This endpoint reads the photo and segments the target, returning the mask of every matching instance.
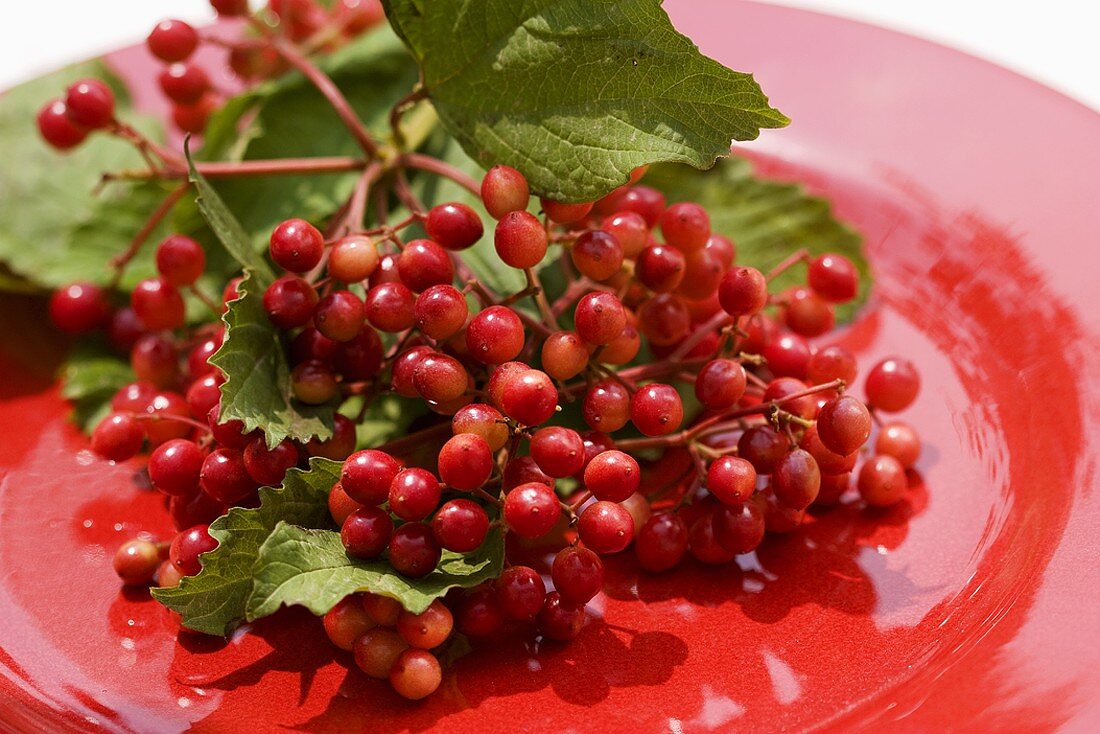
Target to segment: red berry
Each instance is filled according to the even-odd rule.
[[[857,399],[848,394],[829,401],[819,411],[817,419],[817,433],[826,448],[842,456],[847,456],[858,450],[869,438],[871,430],[871,416],[865,405]]]
[[[744,432],[738,442],[738,455],[752,464],[758,474],[771,474],[782,458],[790,448],[790,441],[786,435],[775,430],[769,426],[754,426]]]
[[[823,444],[818,434],[817,425],[806,428],[800,441],[800,446],[811,454],[818,465],[823,475],[832,475],[845,474],[851,471],[854,467],[857,457],[856,452],[846,456],[835,453]]]
[[[84,333],[103,327],[111,317],[110,305],[103,290],[91,283],[74,283],[52,293],[49,303],[49,314],[52,322],[61,331],[74,334]]]
[[[376,558],[384,552],[389,544],[395,527],[389,513],[377,507],[364,507],[353,510],[345,519],[341,526],[341,541],[350,557],[366,560]]]
[[[207,525],[197,525],[179,533],[172,541],[169,553],[170,560],[184,576],[195,576],[203,569],[199,556],[204,553],[214,550],[218,545],[218,541],[211,536]]]
[[[606,501],[598,501],[588,506],[581,514],[578,523],[578,532],[583,543],[593,551],[602,555],[616,553],[626,548],[634,538],[634,522],[629,512],[619,504]]]
[[[669,512],[654,513],[641,528],[635,540],[635,551],[639,564],[644,570],[652,572],[662,572],[677,566],[687,551],[688,543],[688,529],[681,517]]]
[[[186,529],[198,524],[210,524],[217,518],[225,514],[227,507],[203,492],[199,492],[191,497],[172,497],[169,501],[169,513],[174,527],[178,530]]]
[[[691,316],[684,301],[676,295],[661,293],[647,300],[638,310],[639,328],[653,346],[663,347],[677,344],[687,336],[691,328]]]
[[[364,281],[374,273],[380,263],[380,256],[374,243],[367,237],[360,235],[351,235],[341,239],[332,246],[327,267],[327,274],[344,283],[352,283]]]
[[[178,356],[174,344],[161,334],[151,333],[140,337],[131,350],[130,359],[132,369],[139,380],[163,388],[172,388],[179,379],[179,369]]]
[[[450,611],[438,598],[432,602],[423,612],[416,614],[403,610],[398,619],[396,629],[405,641],[412,647],[425,650],[437,647],[445,642],[450,635],[454,625],[453,617]]]
[[[134,539],[122,545],[116,553],[113,559],[113,567],[116,573],[125,585],[143,586],[151,583],[161,562],[160,554],[156,544],[148,540]]]
[[[87,131],[74,123],[69,117],[66,103],[62,100],[54,100],[43,106],[37,116],[37,124],[40,135],[49,145],[59,150],[69,150],[81,144],[87,138]]]
[[[308,222],[301,219],[290,219],[279,224],[272,233],[269,244],[271,256],[277,265],[292,273],[307,273],[320,263],[324,250],[324,238],[320,231]]]
[[[662,233],[669,244],[685,252],[690,252],[704,247],[711,234],[709,217],[704,209],[697,204],[687,202],[672,204],[663,213],[660,220]]]
[[[621,267],[624,257],[623,249],[614,236],[601,230],[590,230],[581,234],[574,243],[571,252],[572,262],[580,273],[598,282],[605,281],[617,273]]]
[[[702,563],[710,565],[720,565],[728,563],[733,560],[736,554],[717,541],[715,530],[715,514],[721,514],[730,510],[718,507],[718,512],[708,512],[694,522],[689,529],[689,550],[693,557]]]
[[[585,487],[599,500],[614,502],[622,502],[635,493],[640,487],[641,473],[638,463],[632,456],[617,450],[608,450],[595,455],[584,470],[583,479]]]
[[[105,417],[94,429],[91,438],[92,449],[97,455],[112,461],[124,461],[136,455],[141,449],[144,439],[142,429],[136,420],[128,415],[119,413],[112,413]]]
[[[208,92],[201,97],[198,102],[189,105],[177,104],[173,106],[171,114],[173,122],[181,131],[195,135],[203,135],[210,118],[220,107],[222,102],[218,95]]]
[[[150,278],[138,283],[131,295],[131,305],[140,320],[148,329],[153,331],[177,329],[185,324],[185,304],[179,291],[161,278]]]
[[[683,420],[683,406],[678,392],[671,385],[652,383],[639,389],[631,398],[631,420],[640,432],[648,436],[657,436],[666,435],[678,430]]]
[[[448,440],[439,451],[438,466],[442,481],[449,486],[462,491],[471,491],[484,485],[491,475],[494,465],[492,450],[487,442],[480,436],[470,433],[460,433]]]
[[[540,199],[540,204],[547,217],[554,223],[563,224],[576,222],[587,216],[593,207],[593,202],[571,203],[557,202],[544,197]]]
[[[551,488],[539,482],[530,482],[511,489],[505,497],[503,512],[504,519],[511,531],[523,538],[538,538],[548,533],[556,525],[561,513],[558,497]]]
[[[536,426],[545,422],[556,412],[558,397],[557,389],[547,375],[541,371],[528,369],[512,377],[504,387],[501,406],[505,414],[524,426]]]
[[[199,44],[199,35],[193,27],[181,20],[165,20],[155,26],[146,39],[147,46],[152,54],[162,61],[170,63],[183,61],[190,57]]]
[[[532,568],[525,566],[512,566],[503,570],[496,583],[496,588],[499,606],[506,616],[512,619],[521,620],[533,619],[541,609],[546,596],[545,584],[541,576]]]
[[[845,348],[838,346],[828,346],[813,353],[807,365],[806,378],[813,385],[823,384],[838,379],[843,380],[846,385],[851,385],[855,380],[857,373],[857,364],[854,355]]]
[[[743,504],[751,497],[756,488],[757,474],[752,464],[744,458],[727,456],[716,459],[708,469],[706,480],[706,488],[714,497],[724,504],[732,506]]]
[[[637,213],[627,211],[613,214],[605,218],[599,228],[615,237],[622,247],[625,258],[636,259],[646,247],[649,240],[649,230],[645,219]]]
[[[594,384],[586,392],[582,407],[582,413],[587,424],[595,430],[610,433],[617,431],[629,423],[631,412],[631,396],[625,387],[617,381],[609,378]]]
[[[571,604],[562,599],[559,593],[555,591],[547,595],[542,608],[539,612],[537,618],[540,632],[549,639],[560,641],[570,641],[578,635],[583,625],[585,616],[583,607]]]
[[[377,450],[369,449],[356,452],[347,458],[342,469],[340,482],[344,491],[354,500],[365,505],[379,505],[387,500],[391,484],[401,468],[397,460],[389,454]]]
[[[476,550],[485,539],[489,526],[489,519],[484,509],[473,501],[461,498],[445,502],[432,520],[432,530],[436,540],[444,549],[459,553],[467,553]]]
[[[286,473],[298,463],[299,454],[298,449],[289,439],[285,439],[273,448],[268,448],[266,438],[258,435],[245,447],[243,455],[245,467],[250,477],[259,485],[277,487],[283,484]]]
[[[598,555],[588,548],[573,546],[569,546],[558,552],[554,560],[551,573],[556,591],[567,602],[579,605],[584,605],[602,590],[604,577],[603,565]]]
[[[270,321],[278,328],[287,330],[303,326],[310,321],[319,298],[312,285],[302,278],[292,275],[285,275],[275,280],[265,291],[263,298],[263,305]]]
[[[776,402],[783,410],[806,419],[811,419],[815,417],[818,411],[817,399],[818,395],[808,395],[801,397],[788,399],[788,397],[807,390],[807,385],[800,380],[790,377],[779,377],[769,382],[762,397],[762,402]]]
[[[328,500],[328,506],[331,517],[337,524],[342,526],[345,520],[356,510],[365,506],[350,498],[343,489],[341,484],[338,482],[330,489]]]
[[[505,214],[497,224],[494,236],[494,243],[497,254],[505,264],[518,269],[532,268],[542,260],[548,250],[548,235],[543,225],[535,216],[524,210],[517,210]]]
[[[356,425],[351,419],[337,413],[334,419],[333,435],[325,440],[312,439],[305,447],[309,456],[317,456],[336,461],[344,461],[354,450],[356,442]]]
[[[583,340],[591,344],[600,345],[609,343],[621,334],[627,323],[626,312],[621,302],[614,294],[603,292],[593,292],[582,297],[575,306],[574,316],[576,331]]]
[[[368,676],[379,679],[387,679],[399,656],[408,648],[408,643],[393,629],[379,626],[368,630],[355,640],[352,650],[356,664]],[[386,600],[397,604],[393,599]],[[399,603],[396,609],[401,609]],[[394,623],[397,621],[394,614]],[[369,594],[365,599],[371,598]]]
[[[471,321],[466,331],[465,341],[471,357],[484,364],[501,364],[515,358],[523,349],[525,334],[522,322],[517,314],[510,308],[503,306],[492,306],[477,314]]]
[[[891,456],[877,455],[868,460],[862,467],[859,473],[857,484],[861,496],[866,503],[874,507],[888,507],[902,500],[908,489],[908,483],[904,468],[898,460]]]
[[[417,296],[414,306],[414,315],[417,328],[428,337],[438,340],[445,340],[456,334],[465,326],[468,315],[468,305],[465,297],[458,289],[448,284],[440,284],[428,288]]]
[[[907,360],[895,357],[883,360],[874,366],[867,376],[865,387],[869,403],[877,409],[887,412],[897,412],[905,409],[915,400],[920,388],[919,374],[913,364]]]
[[[186,396],[186,401],[191,413],[198,416],[205,415],[220,401],[220,385],[222,381],[219,373],[210,373],[196,380],[188,389]]]
[[[156,254],[157,269],[164,281],[173,286],[178,287],[192,285],[201,275],[205,267],[205,254],[201,246],[194,239],[179,234],[166,238],[158,247]]]
[[[584,463],[584,444],[579,434],[574,430],[558,426],[541,428],[531,437],[530,454],[541,470],[551,477],[560,478],[572,475],[582,470]]]
[[[492,452],[500,450],[507,442],[510,432],[501,413],[491,406],[480,403],[474,403],[463,407],[456,412],[452,420],[452,429],[455,435],[470,434],[478,436],[484,440]]]
[[[186,402],[183,397],[173,392],[166,391],[155,394],[145,409],[145,414],[154,419],[141,421],[147,440],[154,447],[174,438],[181,438],[188,435],[192,430],[191,426],[185,423],[173,420],[170,417],[189,417],[190,413]]]
[[[808,284],[821,298],[834,303],[842,303],[852,300],[858,292],[859,274],[854,265],[846,257],[832,253],[819,256],[809,263],[807,277]]]
[[[389,674],[390,685],[401,696],[410,700],[420,700],[432,694],[440,685],[442,678],[442,670],[436,657],[429,652],[418,649],[409,649],[399,655]]]
[[[711,526],[714,539],[727,551],[734,554],[743,554],[755,550],[763,539],[765,531],[765,517],[757,502],[753,501],[736,506],[724,506],[715,510],[711,517]]]
[[[199,476],[205,458],[203,452],[195,442],[183,439],[173,439],[162,444],[151,454],[147,467],[151,482],[155,488],[170,496],[191,496],[199,491]]]
[[[309,405],[320,405],[335,399],[339,393],[339,385],[330,366],[320,361],[312,360],[297,365],[291,372],[291,390],[296,399]]]
[[[437,352],[427,346],[422,345],[407,349],[399,354],[394,361],[392,370],[391,387],[399,395],[406,397],[418,397],[419,393],[414,383],[416,368],[422,359]]]
[[[832,330],[835,325],[835,316],[831,305],[807,288],[794,288],[786,294],[786,304],[783,309],[782,315],[786,326],[796,333],[806,337],[814,337],[822,335]]]
[[[421,578],[434,570],[441,557],[441,548],[435,540],[429,527],[420,522],[408,522],[398,528],[394,533],[389,544],[388,549],[390,563],[398,573],[408,578]]]
[[[746,372],[741,364],[733,360],[725,359],[716,359],[707,363],[699,372],[694,387],[696,397],[708,410],[717,411],[729,410],[743,397],[747,383]]]
[[[437,205],[429,210],[425,225],[429,238],[448,250],[463,250],[469,248],[482,237],[484,230],[481,219],[472,208],[464,204],[451,202]]]
[[[323,617],[323,625],[330,640],[340,649],[351,651],[354,647],[355,642],[366,633],[375,627],[375,623],[362,607],[361,601],[357,595],[349,595],[343,599]]]
[[[70,86],[67,92],[66,105],[68,116],[77,126],[91,130],[106,128],[114,120],[115,106],[114,94],[108,85],[97,79],[86,79],[77,82]]]
[[[381,339],[375,330],[364,325],[359,334],[349,341],[337,344],[322,336],[334,349],[330,359],[337,372],[347,381],[356,381],[367,380],[378,375],[381,369],[384,355]]]
[[[884,425],[880,431],[874,448],[877,454],[893,456],[904,468],[911,468],[916,462],[920,455],[921,443],[918,435],[912,427],[902,422],[895,422]]]
[[[130,352],[136,342],[146,331],[144,324],[139,319],[133,309],[128,306],[117,310],[111,315],[106,328],[107,338],[113,348],[123,354]]]
[[[316,328],[322,335],[336,342],[348,342],[355,338],[363,330],[365,315],[365,305],[359,297],[347,290],[338,290],[321,299],[314,308],[313,319]]]
[[[441,403],[453,400],[466,392],[469,376],[466,370],[459,361],[452,357],[438,353],[431,353],[423,356],[416,365],[413,371],[413,383],[419,395],[430,402]]]
[[[542,484],[552,489],[555,487],[555,480],[547,475],[541,470],[530,456],[522,456],[508,462],[505,466],[503,473],[503,489],[508,491],[521,485],[533,482]]]
[[[581,373],[588,364],[590,352],[590,347],[573,332],[559,331],[551,334],[543,342],[541,353],[543,368],[554,379],[565,381]]]
[[[188,63],[174,63],[162,71],[158,79],[161,89],[168,98],[179,105],[191,105],[200,101],[210,88],[210,80],[206,73],[201,67]]]
[[[784,456],[777,465],[772,475],[771,488],[777,500],[786,507],[796,510],[802,510],[809,506],[817,496],[820,489],[821,473],[817,463],[809,453],[802,449],[794,449]]]
[[[204,460],[200,474],[200,484],[204,492],[220,502],[231,505],[244,500],[256,490],[257,486],[255,482],[249,475],[245,467],[242,452],[236,449],[219,448],[208,455]]]
[[[770,370],[777,376],[787,376],[801,379],[805,377],[811,355],[811,350],[809,345],[803,337],[795,334],[785,334],[766,345],[762,351],[764,357]]]
[[[417,468],[399,470],[391,483],[388,494],[390,511],[403,520],[416,521],[426,519],[439,505],[442,489],[439,480],[428,470]]]
[[[496,165],[487,172],[481,183],[481,198],[489,214],[499,220],[510,212],[526,210],[530,196],[528,184],[525,177],[517,170],[505,165]]]
[[[367,320],[376,328],[384,332],[395,333],[411,329],[415,322],[415,298],[411,290],[402,283],[396,282],[386,282],[373,287],[368,291],[365,302]]]
[[[672,246],[656,243],[645,248],[638,256],[635,266],[635,274],[639,281],[649,289],[659,293],[666,293],[671,292],[679,286],[684,277],[686,266],[686,260],[684,256],[679,250]]]
[[[418,239],[407,242],[398,260],[398,271],[402,282],[414,292],[421,292],[432,286],[442,284],[450,284],[454,278],[454,265],[448,252],[431,240]]]
[[[719,285],[718,294],[722,308],[730,315],[736,317],[755,314],[767,304],[767,283],[764,276],[759,270],[749,267],[737,267],[727,272]]]

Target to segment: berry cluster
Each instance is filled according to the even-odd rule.
[[[199,131],[218,102],[192,55],[203,41],[228,46],[231,66],[245,80],[267,78],[293,66],[315,83],[363,148],[360,188],[323,230],[303,219],[284,220],[270,234],[269,259],[283,271],[262,293],[263,308],[291,364],[289,391],[300,405],[339,405],[354,397],[366,411],[381,396],[397,396],[423,407],[415,432],[380,446],[358,446],[355,420],[337,413],[331,439],[268,445],[263,432],[221,417],[222,372],[209,362],[226,338],[221,316],[238,295],[239,278],[226,283],[220,304],[199,287],[207,260],[201,245],[184,235],[171,235],[156,248],[157,277],[141,281],[124,302],[115,289],[77,282],[52,294],[48,308],[56,327],[72,335],[98,331],[129,360],[136,379],[113,396],[110,413],[92,430],[92,450],[107,460],[124,461],[146,452],[150,484],[162,493],[177,534],[169,543],[137,538],[119,548],[114,567],[125,584],[173,586],[203,570],[202,556],[219,546],[208,526],[231,507],[255,507],[260,486],[278,486],[292,467],[307,468],[310,456],[342,462],[340,477],[329,493],[329,511],[349,558],[373,562],[412,582],[437,570],[444,554],[472,554],[505,536],[506,562],[500,577],[475,588],[451,592],[417,615],[385,596],[355,593],[324,616],[326,633],[369,676],[386,679],[400,695],[417,700],[441,684],[440,654],[457,632],[477,641],[516,626],[549,640],[568,641],[581,633],[588,603],[603,589],[603,557],[632,549],[640,569],[667,572],[690,556],[703,564],[724,564],[756,549],[768,533],[792,533],[811,511],[826,511],[846,494],[874,509],[902,502],[922,445],[913,427],[881,416],[907,409],[921,389],[915,366],[900,357],[880,361],[863,378],[865,402],[848,391],[860,371],[853,353],[826,340],[836,326],[835,307],[857,297],[860,277],[852,262],[837,254],[795,253],[767,273],[738,262],[736,243],[712,231],[708,212],[693,202],[670,203],[636,171],[630,182],[594,203],[539,201],[536,216],[524,174],[496,165],[477,183],[441,161],[399,150],[386,157],[306,53],[331,48],[381,20],[377,0],[340,0],[328,11],[313,0],[271,0],[263,15],[250,16],[258,37],[231,44],[206,38],[181,21],[163,22],[148,36],[149,50],[168,65],[160,79],[181,129]],[[37,119],[44,139],[59,149],[75,147],[94,129],[128,138],[145,155],[154,177],[177,180],[187,172],[185,161],[117,121],[109,87],[87,79],[44,108]],[[520,271],[524,288],[501,294],[477,278],[464,254],[488,235],[476,209],[457,201],[424,208],[404,180],[404,167],[446,176],[481,196],[500,268]],[[364,223],[366,192],[385,179],[409,216],[400,222]],[[308,170],[309,160],[219,164],[237,176]],[[210,0],[222,16],[248,15],[247,0]],[[777,276],[804,268],[804,284],[775,290]],[[184,184],[153,214],[148,233],[187,189]],[[114,262],[118,275],[141,246],[146,233]],[[202,305],[211,311],[206,324],[190,319]]]
[[[217,43],[216,39],[206,39],[187,22],[172,19],[161,22],[152,30],[146,40],[148,50],[165,65],[158,78],[161,91],[173,103],[172,120],[181,131],[196,134],[203,132],[211,114],[221,106],[222,101],[204,68],[191,60],[203,41]],[[381,22],[384,16],[379,0],[337,0],[329,10],[316,0],[271,0],[266,9],[273,22],[291,41],[313,48],[333,49]],[[252,43],[231,44],[228,50],[227,65],[242,82],[251,83],[273,78],[285,72],[290,67],[273,47],[261,37]],[[247,0],[210,0],[220,17],[234,18],[249,15]]]
[[[91,437],[94,450],[112,460],[128,459],[148,444],[151,484],[166,494],[179,532],[165,560],[151,541],[136,541],[121,548],[115,565],[126,582],[171,584],[202,569],[198,556],[216,546],[205,525],[230,506],[255,503],[257,487],[279,484],[288,469],[318,455],[345,461],[328,506],[350,557],[386,560],[395,573],[414,580],[435,570],[443,552],[474,553],[496,527],[519,541],[560,546],[549,569],[552,592],[536,568],[512,564],[493,584],[453,595],[414,618],[381,597],[347,599],[325,619],[329,634],[370,676],[387,677],[400,694],[420,698],[439,684],[439,664],[430,653],[455,629],[473,638],[487,637],[507,623],[527,623],[548,639],[567,640],[579,633],[586,605],[603,587],[602,557],[632,547],[642,570],[672,570],[687,554],[706,564],[723,564],[758,547],[767,532],[791,532],[811,508],[836,504],[853,482],[866,505],[883,508],[903,499],[921,444],[914,430],[900,421],[880,426],[872,454],[855,470],[878,413],[900,412],[916,398],[920,380],[909,361],[889,358],[872,367],[865,380],[868,405],[845,390],[857,378],[856,358],[842,346],[810,343],[833,328],[833,307],[856,296],[859,275],[843,256],[794,256],[769,276],[736,262],[734,243],[711,232],[706,210],[690,202],[667,206],[659,191],[631,184],[590,205],[541,204],[544,219],[528,213],[529,195],[523,174],[498,165],[482,180],[482,203],[497,220],[492,239],[502,263],[529,273],[558,244],[569,285],[552,304],[536,283],[516,294],[496,295],[475,279],[456,284],[463,251],[484,236],[477,212],[461,203],[441,204],[409,220],[423,225],[427,238],[402,240],[399,228],[380,228],[328,239],[308,221],[288,219],[271,232],[270,258],[286,272],[268,287],[262,299],[270,322],[285,333],[294,396],[306,405],[387,392],[419,400],[448,420],[425,429],[426,440],[448,430],[433,462],[411,465],[399,450],[355,447],[353,421],[338,416],[335,437],[325,442],[267,448],[263,436],[218,420],[220,373],[206,361],[224,338],[222,326],[185,329],[183,294],[203,271],[202,248],[179,234],[161,242],[156,258],[160,277],[139,283],[128,306],[112,312],[103,291],[77,284],[54,294],[50,311],[59,327],[74,332],[104,326],[112,343],[129,351],[138,382],[123,389]],[[805,264],[807,284],[771,295],[767,284],[778,271]],[[587,430],[554,423],[576,406]],[[687,389],[702,407],[697,416],[684,412]],[[529,312],[518,305],[528,297],[538,306]]]

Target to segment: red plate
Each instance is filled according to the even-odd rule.
[[[110,466],[92,457],[71,427],[50,376],[59,358],[33,302],[6,301],[0,379],[0,689],[6,701],[0,720],[12,730],[219,731],[673,732],[798,729],[1096,731],[1100,726],[1100,504],[1096,460],[1100,425],[1100,301],[1097,297],[1100,117],[1079,104],[1012,73],[924,41],[831,17],[741,2],[669,0],[674,22],[708,53],[735,68],[751,68],[794,124],[750,146],[766,174],[807,182],[865,234],[878,281],[875,299],[844,339],[867,360],[902,351],[920,364],[926,387],[908,417],[926,440],[919,487],[904,506],[875,516],[848,506],[824,515],[794,536],[769,540],[758,553],[722,570],[690,566],[670,576],[637,576],[626,558],[611,561],[609,594],[593,607],[604,623],[591,622],[572,646],[530,649],[515,641],[461,658],[432,700],[412,705],[348,668],[309,615],[292,610],[223,642],[177,635],[167,615],[143,593],[120,591],[108,560],[118,544],[138,531],[168,532],[158,497],[133,486],[134,465]],[[115,56],[133,79],[153,75],[142,51]]]

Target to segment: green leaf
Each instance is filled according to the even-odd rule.
[[[62,154],[50,149],[38,136],[34,116],[47,101],[64,93],[66,86],[79,78],[94,77],[107,81],[115,92],[118,114],[156,140],[163,137],[161,124],[134,113],[127,91],[101,61],[92,61],[71,66],[18,86],[0,96],[0,246],[0,260],[13,273],[41,288],[53,288],[79,279],[104,284],[113,277],[107,261],[126,246],[168,189],[161,183],[112,184],[93,196],[104,171],[143,167],[142,159],[132,146],[108,135],[96,134],[78,149]],[[124,288],[155,273],[151,246],[141,251],[126,273]]]
[[[183,625],[189,629],[216,635],[226,635],[245,620],[248,600],[253,588],[253,570],[260,548],[276,526],[283,520],[302,526],[317,528],[326,526],[331,522],[326,500],[331,487],[339,478],[341,463],[314,457],[308,471],[290,469],[281,488],[264,488],[260,490],[260,506],[255,509],[234,508],[210,525],[210,533],[219,543],[217,548],[201,556],[203,570],[196,576],[183,578],[178,586],[152,590],[152,595],[165,606],[180,613]]]
[[[563,201],[593,200],[626,182],[632,168],[655,161],[679,161],[703,168],[729,153],[731,140],[755,140],[761,129],[785,126],[790,120],[772,107],[751,75],[730,70],[701,54],[692,42],[674,29],[657,0],[383,0],[387,15],[420,64],[423,84],[446,127],[482,166],[505,163],[523,171],[536,192]]]
[[[283,522],[278,525],[261,547],[255,569],[255,588],[247,606],[249,620],[272,614],[284,605],[301,604],[317,615],[324,614],[350,593],[367,591],[396,599],[410,612],[419,613],[453,587],[472,587],[498,576],[502,567],[504,550],[502,534],[494,529],[477,551],[465,556],[445,551],[437,570],[420,579],[409,579],[399,576],[386,560],[360,561],[348,557],[337,531],[311,530]]]
[[[263,286],[253,273],[247,270],[245,278],[238,287],[241,297],[231,302],[223,318],[226,328],[224,344],[208,361],[224,373],[226,380],[221,386],[221,421],[241,420],[247,433],[258,428],[263,431],[269,446],[273,447],[286,438],[304,442],[316,437],[324,440],[332,436],[335,405],[308,406],[294,400],[291,387],[290,368],[279,330],[270,322],[263,307]]]
[[[274,273],[264,258],[255,250],[247,234],[217,192],[197,170],[189,149],[185,145],[185,149],[189,170],[189,179],[196,186],[198,193],[196,203],[204,219],[227,251],[241,266],[251,271],[257,282],[265,286],[271,283],[274,278]]]
[[[301,74],[291,73],[234,99],[210,122],[201,154],[201,160],[247,160],[359,155],[362,151],[333,110],[317,90]],[[211,184],[238,219],[256,250],[262,250],[276,224],[293,216],[318,222],[332,215],[349,197],[360,174],[354,173],[238,177],[213,180]],[[416,65],[390,29],[380,28],[358,38],[332,54],[318,59],[319,66],[330,75],[369,130],[383,138],[389,132],[388,115],[392,105],[410,90],[417,81]],[[185,232],[198,226],[194,212],[181,211],[177,222]]]
[[[683,165],[665,164],[651,166],[643,182],[662,191],[670,202],[693,201],[705,207],[710,215],[713,231],[731,237],[736,246],[738,263],[753,266],[765,272],[799,249],[804,248],[812,254],[834,252],[849,258],[861,273],[860,292],[856,300],[837,309],[839,318],[849,318],[865,299],[870,287],[871,275],[861,248],[862,237],[855,231],[834,217],[829,201],[808,195],[801,185],[766,180],[755,177],[749,161],[734,158],[723,161],[711,171],[701,172]],[[805,267],[797,267],[775,281],[780,287],[805,281]]]
[[[110,401],[118,390],[135,379],[128,362],[101,345],[85,342],[75,349],[70,355],[62,372],[61,396],[73,403],[72,419],[87,433],[110,411]]]

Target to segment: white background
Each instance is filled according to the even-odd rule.
[[[984,57],[1046,83],[1100,110],[1100,43],[1096,39],[1100,6],[1095,0],[1044,0],[1040,2],[1017,0],[783,0],[785,4],[847,16],[927,37]],[[68,62],[78,60],[144,37],[155,22],[166,17],[178,17],[195,22],[212,18],[207,0],[3,0],[6,12],[0,26],[0,89]]]

